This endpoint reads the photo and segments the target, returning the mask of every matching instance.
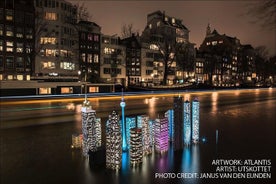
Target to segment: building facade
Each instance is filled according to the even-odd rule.
[[[30,80],[31,76],[33,72],[34,63],[34,59],[33,55],[34,47],[35,28],[34,23],[35,12],[33,2],[25,0],[16,0],[12,1],[8,0],[1,0],[0,5],[0,81],[5,80]]]
[[[62,0],[36,0],[35,3],[36,18],[35,19],[36,38],[35,43],[35,75],[33,79],[37,79],[49,81],[78,81],[79,62],[78,57],[78,33],[76,28],[77,24],[77,8],[70,3],[66,1]]]
[[[126,78],[126,69],[125,58],[126,56],[125,47],[121,45],[120,46],[119,37],[116,35],[111,36],[107,35],[102,35],[101,42],[101,59],[100,76],[102,80],[102,82],[111,83],[119,83],[123,85],[127,85]]]
[[[203,42],[199,48],[199,51],[205,61],[204,64],[204,73],[208,74],[206,75],[204,80],[211,84],[215,86],[235,86],[238,76],[238,54],[240,49],[241,43],[240,45],[240,40],[235,37],[231,37],[224,34],[220,34],[215,30],[211,31],[209,24],[207,27],[206,36]]]
[[[79,23],[78,21],[79,43],[79,70],[78,74],[80,75],[80,80],[82,81],[95,83],[100,82],[100,63],[101,63],[100,59],[101,51],[100,47],[101,39],[101,27],[95,23],[94,22],[86,21],[80,21]]]

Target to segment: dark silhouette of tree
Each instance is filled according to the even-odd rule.
[[[81,3],[77,3],[76,5],[75,3],[75,7],[77,11],[77,22],[82,21],[90,21],[92,17],[88,11],[87,6],[86,8],[85,3],[79,4]]]
[[[133,36],[131,35],[137,33],[138,35],[139,31],[140,30],[134,30],[134,27],[132,23],[128,24],[124,24],[121,28],[121,35],[122,39],[129,37]]]
[[[266,66],[265,66],[267,62],[268,58],[268,51],[266,47],[264,46],[259,46],[255,48],[255,54],[256,52],[255,59],[256,70],[257,76],[258,76],[260,81],[263,82],[264,82],[264,81],[267,76],[267,74],[265,70],[266,68]]]
[[[251,2],[248,6],[248,9],[247,14],[253,18],[252,23],[258,23],[263,27],[265,27],[269,29],[276,29],[276,1],[274,0],[260,0],[256,2],[256,1]]]

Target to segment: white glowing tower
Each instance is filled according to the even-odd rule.
[[[106,167],[112,169],[117,170],[121,168],[122,158],[121,160],[122,150],[122,143],[121,128],[118,114],[114,111],[113,111],[111,115],[110,114],[107,122],[106,125]]]
[[[143,154],[142,137],[142,129],[140,128],[134,128],[130,129],[130,162],[132,166],[134,166],[142,162]]]
[[[174,136],[174,110],[172,109],[169,110],[165,112],[165,117],[169,118],[168,119],[168,125],[169,141],[171,141],[172,143]]]
[[[100,122],[96,117],[96,111],[92,109],[92,108],[89,101],[88,101],[86,97],[81,110],[82,114],[82,123],[83,143],[83,154],[84,156],[88,156],[89,151],[95,152],[96,150],[97,152],[97,148],[101,146],[101,127]]]
[[[149,117],[145,115],[139,115],[141,116],[137,116],[137,120],[138,128],[140,128],[139,125],[140,124],[141,124],[142,132],[142,136],[143,150],[143,154],[146,155],[150,154],[152,151],[152,147],[150,137],[149,119]]]
[[[184,145],[190,145],[191,141],[191,114],[190,103],[187,99],[184,103],[184,110],[183,108],[184,112]]]
[[[199,141],[199,106],[200,104],[197,98],[193,100],[192,105],[192,142],[194,143],[198,143]]]

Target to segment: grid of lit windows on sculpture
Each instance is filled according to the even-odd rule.
[[[154,129],[155,133],[155,150],[160,153],[164,153],[164,152],[168,151],[168,141],[169,143],[168,136],[168,118],[164,117],[166,118],[157,118],[155,121],[155,125]]]
[[[116,169],[114,170],[120,169],[122,160],[121,161],[122,149],[121,141],[122,143],[121,128],[118,114],[114,111],[113,111],[111,115],[110,114],[106,125],[106,167],[112,169]]]
[[[190,103],[187,99],[184,103],[184,144],[186,145],[190,145],[191,139],[191,112]]]
[[[136,126],[136,117],[126,117],[126,135],[127,145],[127,149],[129,149],[130,141],[130,130],[131,128],[135,128]]]
[[[99,146],[99,142],[101,142],[102,141],[98,139],[101,139],[101,126],[99,121],[97,120],[96,115],[96,111],[92,109],[90,103],[86,98],[81,109],[82,115],[82,123],[83,143],[83,154],[84,156],[88,156],[88,152],[91,151],[93,152],[96,151]]]
[[[139,115],[141,116],[137,116],[137,122],[138,128],[140,128],[139,125],[141,126],[142,130],[142,136],[143,150],[143,154],[146,155],[152,153],[152,145],[150,140],[150,136],[149,121],[149,117],[145,115]]]
[[[71,148],[78,149],[82,147],[82,143],[83,135],[81,134],[72,134],[72,143]]]
[[[131,128],[130,131],[130,161],[131,165],[135,166],[136,165],[142,162],[143,154],[142,137],[142,129],[140,128]]]
[[[165,112],[165,117],[169,118],[168,119],[168,129],[169,137],[169,141],[173,142],[174,132],[174,110],[172,109],[169,110]]]
[[[200,104],[197,98],[192,101],[192,142],[194,143],[198,143],[199,141],[199,106]]]
[[[101,118],[98,118],[96,119],[97,123],[95,124],[95,128],[96,136],[95,134],[96,138],[96,147],[101,147],[102,143],[101,134]]]
[[[154,144],[154,129],[155,121],[153,120],[149,120],[148,124],[149,123],[150,140],[150,144],[153,148]]]

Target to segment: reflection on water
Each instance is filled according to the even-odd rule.
[[[212,102],[211,100],[212,106],[212,113],[215,114],[216,113],[218,109],[217,108],[218,104],[217,100],[218,102],[218,92],[213,92],[211,96],[211,98]]]

